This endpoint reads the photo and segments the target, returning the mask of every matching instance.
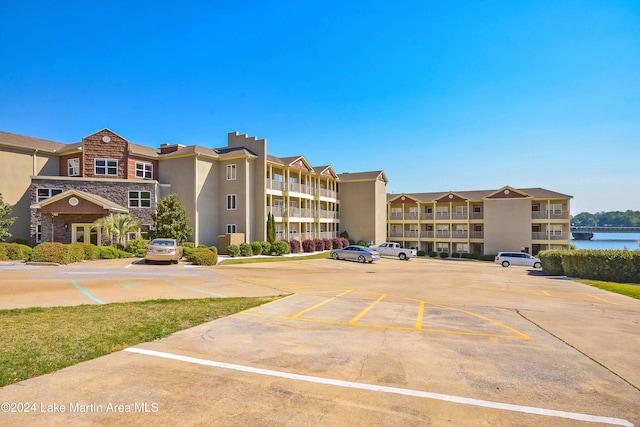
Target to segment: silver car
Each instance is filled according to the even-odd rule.
[[[508,267],[511,265],[523,266],[527,266],[537,268],[541,267],[541,260],[526,253],[518,252],[499,252],[495,258],[495,263],[503,266],[504,267]]]
[[[380,254],[375,250],[371,249],[367,247],[355,245],[351,245],[341,249],[333,249],[330,254],[331,258],[338,260],[340,259],[357,261],[362,263],[367,262],[372,263],[372,262],[380,259]]]

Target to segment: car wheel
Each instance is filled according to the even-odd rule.
[[[400,253],[399,255],[399,259],[402,260],[406,260],[407,258],[406,254],[404,253]]]
[[[503,261],[502,264],[503,267],[509,267],[510,263],[507,261]]]
[[[534,264],[534,268],[541,268],[541,263],[537,262]]]
[[[366,262],[366,260],[364,256],[360,255],[358,258],[358,262],[362,263]]]
[[[331,252],[331,255],[330,255],[332,259],[337,260],[339,259],[338,254],[334,252]]]
[[[177,260],[172,260],[173,265],[174,264],[178,264],[179,261]]]

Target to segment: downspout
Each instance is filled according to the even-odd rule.
[[[199,153],[196,153],[194,160],[194,206],[195,210],[194,215],[194,241],[196,248],[199,244],[199,232],[198,209],[198,161]]]
[[[36,176],[37,174],[37,153],[38,151],[39,150],[35,149],[33,154],[32,161],[32,176]]]

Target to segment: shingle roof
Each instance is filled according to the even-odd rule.
[[[11,146],[11,147],[45,151],[53,153],[65,147],[65,144],[37,138],[19,135],[0,131],[0,145]]]
[[[386,177],[383,171],[379,170],[380,171],[373,171],[357,172],[351,173],[349,172],[338,174],[339,179],[342,181],[370,180],[374,179],[378,179],[378,177],[382,174],[386,182],[387,181]]]
[[[430,202],[450,193],[456,194],[468,200],[480,200],[501,189],[493,189],[491,190],[454,191],[416,193],[401,193],[407,196],[422,202]],[[571,198],[574,196],[572,196],[540,188],[528,188],[522,189],[514,188],[518,191],[531,196],[537,199],[542,199],[546,198],[550,199]],[[387,201],[395,199],[402,194],[387,194]]]

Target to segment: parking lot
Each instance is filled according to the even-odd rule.
[[[414,259],[407,261],[384,259],[371,265],[320,259],[303,261],[207,267],[179,265],[146,265],[128,260],[101,261],[61,267],[30,266],[8,263],[0,264],[0,308],[108,303],[144,299],[287,295],[278,301],[177,333],[166,339],[144,344],[54,373],[0,389],[0,402],[35,402],[38,410],[20,414],[0,412],[1,425],[119,424],[340,426],[345,425],[473,425],[637,425],[640,421],[640,363],[636,355],[640,346],[640,301],[521,267],[503,268],[494,264],[469,261]],[[45,410],[55,404],[66,412]]]

